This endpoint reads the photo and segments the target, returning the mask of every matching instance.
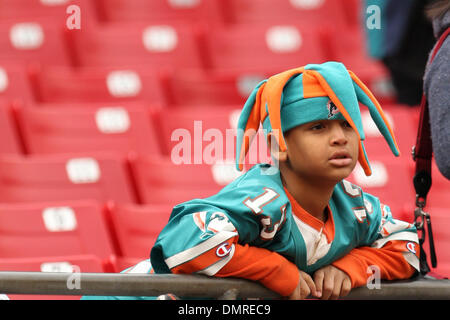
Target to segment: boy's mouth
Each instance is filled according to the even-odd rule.
[[[329,162],[334,165],[339,167],[346,166],[350,165],[352,162],[352,158],[350,154],[348,152],[344,151],[338,151],[334,153],[333,153],[331,157],[329,158]]]

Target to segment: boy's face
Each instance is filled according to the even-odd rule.
[[[359,141],[359,136],[349,124],[344,120],[319,120],[298,126],[288,131],[284,135],[287,146],[287,159],[285,160],[297,176],[312,182],[326,181],[336,183],[350,175],[355,166],[358,159]]]

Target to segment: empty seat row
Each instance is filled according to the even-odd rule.
[[[175,23],[167,24],[151,24],[140,22],[125,24],[112,24],[72,31],[37,20],[17,22],[0,22],[0,58],[15,60],[25,63],[41,63],[47,65],[62,65],[82,67],[95,67],[104,66],[123,67],[138,66],[172,70],[182,68],[234,68],[251,63],[247,68],[256,68],[260,70],[269,67],[265,65],[271,60],[289,60],[285,62],[277,61],[272,70],[284,69],[310,62],[320,63],[327,58],[324,48],[328,29],[321,27],[312,27],[300,22],[280,25],[267,23],[259,25],[239,26],[225,28],[221,27],[187,26]],[[253,55],[254,61],[248,58],[249,52],[258,53]]]
[[[113,151],[123,154],[134,152],[142,154],[162,154],[160,144],[163,140],[161,135],[155,130],[153,122],[153,109],[141,103],[121,103],[120,105],[90,104],[88,108],[80,104],[61,104],[50,107],[43,105],[32,107],[23,106],[15,108],[19,128],[26,154],[70,153],[104,151]]]
[[[185,195],[184,199],[208,194],[211,185],[207,184],[205,189],[199,177],[203,177],[209,181],[224,181],[218,185],[223,185],[229,182],[229,177],[236,177],[237,173],[233,164],[235,153],[236,125],[240,110],[236,107],[223,108],[165,109],[152,111],[139,104],[131,104],[113,107],[100,107],[92,103],[89,107],[63,106],[24,108],[16,111],[19,122],[21,143],[16,145],[16,151],[21,145],[26,152],[35,158],[39,155],[81,154],[82,158],[99,151],[110,152],[132,161],[139,192],[138,198],[145,203],[175,199]],[[399,159],[395,159],[372,120],[367,109],[361,113],[367,136],[365,146],[373,165],[374,175],[367,179],[361,171],[355,170],[356,184],[361,185],[376,194],[388,196],[384,201],[396,205],[398,210],[403,211],[406,204],[414,204],[414,194],[412,189],[408,192],[396,186],[406,184],[412,187],[413,163],[409,155],[414,142],[416,127],[414,123],[415,117],[409,108],[398,106],[388,106],[385,110],[395,132],[402,155]],[[259,162],[270,162],[271,158],[262,131],[252,145],[247,158],[247,167]],[[443,186],[447,190],[445,179],[439,177],[437,169],[433,169],[436,175],[434,185]],[[442,203],[443,198],[435,193],[437,204]],[[6,131],[5,137],[13,137],[14,131]],[[182,178],[186,177],[188,188],[183,185]],[[12,120],[6,123],[12,128]],[[9,146],[4,145],[5,153]],[[10,149],[15,143],[9,143]]]
[[[189,152],[183,156],[191,157],[191,152],[200,149],[202,153],[208,147],[219,146],[223,155],[222,159],[234,158],[236,128],[242,105],[218,106],[214,105],[186,108],[166,108],[140,101],[109,103],[51,103],[29,104],[0,102],[0,119],[3,138],[0,144],[0,153],[48,154],[100,151],[118,152],[124,154],[131,152],[142,154],[160,154],[171,156],[175,148],[185,145]],[[415,141],[417,126],[416,113],[420,110],[398,105],[385,105],[384,110],[393,128],[401,152],[408,156]],[[362,118],[367,136],[365,143],[368,154],[390,154],[390,150],[371,118],[368,110],[362,109]]]
[[[61,201],[59,202],[42,202],[30,204],[0,205],[0,271],[64,272],[69,273],[92,272],[97,273],[121,271],[148,257],[151,248],[162,229],[167,222],[172,208],[168,206],[155,206],[117,205],[113,203],[104,204],[92,201]],[[7,295],[11,299],[79,299],[81,296],[17,295]],[[80,285],[75,273],[72,280],[68,285]]]
[[[0,20],[9,19],[31,18],[37,16],[43,17],[55,23],[66,23],[67,17],[74,13],[73,5],[78,8],[84,25],[84,20],[100,23],[141,21],[162,22],[182,21],[187,22],[202,21],[212,24],[246,24],[264,21],[281,22],[289,21],[306,20],[310,23],[318,23],[324,21],[330,21],[333,17],[333,23],[342,26],[351,26],[358,22],[357,17],[360,7],[357,1],[353,0],[280,0],[275,3],[271,0],[182,0],[154,0],[150,1],[142,0],[0,0]]]
[[[177,145],[187,145],[186,149],[195,151],[194,145],[207,146],[211,134],[219,135],[222,140],[216,141],[225,147],[233,142],[236,132],[236,126],[240,110],[239,106],[215,107],[216,106],[192,109],[171,109],[159,108],[140,102],[133,102],[112,104],[106,103],[78,103],[66,104],[62,103],[33,105],[27,104],[10,104],[6,103],[0,103],[0,120],[2,125],[1,130],[3,138],[0,142],[0,153],[49,154],[106,151],[114,152],[124,155],[130,153],[162,155],[171,155],[173,147]],[[233,156],[234,150],[233,146],[228,146],[229,158]]]
[[[177,71],[173,73],[160,73],[150,70],[135,68],[90,68],[74,69],[66,67],[44,67],[40,66],[28,67],[14,63],[0,62],[0,98],[5,100],[41,103],[117,103],[135,101],[144,101],[152,105],[169,106],[181,106],[186,107],[206,105],[225,105],[238,104],[243,105],[253,88],[262,80],[271,75],[265,72],[245,72],[241,71],[207,72],[203,70]]]
[[[387,75],[382,66],[368,57],[364,44],[363,30],[356,29],[343,33],[322,25],[311,26],[304,22],[279,24],[265,23],[256,25],[224,27],[184,26],[176,23],[166,24],[152,24],[137,22],[125,25],[119,24],[111,24],[74,31],[47,24],[37,19],[32,21],[16,22],[0,22],[0,60],[12,63],[40,64],[50,66],[66,66],[82,68],[106,67],[117,68],[136,68],[147,72],[189,70],[225,71],[258,72],[267,72],[271,74],[309,63],[319,63],[329,60],[344,61],[353,72],[364,74],[371,79]]]
[[[225,160],[215,158],[216,155],[203,151],[197,159],[196,154],[186,157],[175,152],[170,156],[134,155],[127,159],[119,158],[117,154],[91,153],[22,156],[6,155],[0,156],[0,203],[12,203],[42,201],[63,200],[92,199],[102,201],[114,200],[120,203],[175,204],[195,198],[203,198],[212,195],[243,173],[236,170],[233,159]],[[411,213],[415,202],[415,195],[412,183],[413,173],[411,169],[411,161],[407,155],[397,159],[381,154],[373,154],[369,157],[374,174],[367,178],[358,166],[349,178],[354,183],[361,186],[365,191],[376,195],[399,215]],[[449,205],[448,196],[450,185],[439,173],[434,164],[433,169],[433,192],[430,193],[429,204],[437,206]]]
[[[368,57],[366,50],[363,29],[353,28],[342,32],[324,22],[313,25],[302,19],[287,23],[264,22],[246,25],[234,25],[229,27],[196,25],[188,26],[175,22],[159,23],[134,22],[125,24],[117,23],[85,27],[79,30],[69,30],[63,25],[50,23],[37,16],[31,20],[7,21],[0,20],[0,89],[0,95],[4,95],[5,78],[10,72],[17,77],[18,71],[26,64],[33,66],[59,66],[91,69],[96,68],[126,70],[131,69],[144,78],[162,71],[173,74],[175,91],[191,82],[188,94],[197,88],[222,82],[230,73],[236,77],[264,76],[309,63],[319,63],[329,60],[342,61],[364,81],[376,94],[379,98],[392,97],[394,92],[389,91],[389,75],[382,64]],[[72,76],[75,80],[72,87],[73,100],[90,91],[84,88],[78,81],[90,79],[95,76],[90,70]],[[42,78],[55,85],[53,81],[64,83],[69,81],[67,71],[44,69]],[[54,91],[47,91],[43,98],[54,95],[54,99],[65,98]],[[102,92],[93,93],[90,98],[99,100],[103,97]],[[177,94],[176,98],[168,97],[169,101],[184,99]],[[15,85],[17,81],[11,81],[10,86],[20,88],[20,83]],[[119,98],[128,99],[127,92],[122,97],[119,92]],[[149,90],[156,94],[158,90]],[[41,93],[37,92],[39,98]]]
[[[83,44],[78,51],[77,60],[86,62],[81,66],[74,68],[64,63],[58,63],[59,58],[45,58],[41,59],[38,51],[31,54],[29,50],[24,53],[29,57],[23,60],[23,55],[13,52],[5,58],[0,51],[0,97],[4,97],[45,102],[106,101],[145,99],[154,102],[175,105],[242,103],[256,84],[261,80],[281,71],[309,63],[320,63],[328,60],[341,61],[361,78],[380,100],[392,102],[394,94],[390,88],[390,78],[385,68],[378,62],[371,59],[364,55],[362,45],[351,44],[347,47],[340,42],[346,39],[334,40],[342,49],[327,49],[314,46],[321,40],[308,31],[300,37],[291,26],[270,29],[261,28],[254,36],[230,28],[229,32],[214,36],[209,51],[205,50],[201,57],[194,53],[195,57],[189,57],[191,50],[176,50],[172,52],[160,52],[155,55],[149,54],[141,44],[135,43],[140,48],[133,50],[130,37],[125,36],[128,43],[120,45],[116,35],[103,49],[94,44]],[[266,31],[271,33],[275,38],[273,45],[280,49],[269,48],[264,40]],[[287,39],[277,40],[277,34],[289,33]],[[126,54],[123,48],[133,51]],[[46,65],[46,59],[52,63]],[[139,34],[136,41],[141,41]]]
[[[0,204],[0,271],[13,271],[20,262],[33,262],[32,267],[36,269],[39,259],[46,259],[48,263],[40,265],[40,270],[32,271],[55,272],[113,272],[122,270],[140,259],[146,259],[157,237],[167,222],[173,206],[163,205],[153,205],[117,204],[113,202],[104,203],[95,201],[75,201],[36,202],[28,204]],[[78,270],[72,270],[68,267],[75,263],[68,261],[63,261],[64,257],[76,260],[86,260],[89,264],[84,263],[84,269]]]
[[[9,202],[44,200],[74,199],[90,197],[104,201],[111,199],[124,202],[155,203],[176,203],[196,197],[204,197],[214,193],[239,175],[234,166],[236,125],[240,110],[232,106],[225,108],[169,109],[153,110],[136,103],[112,107],[93,104],[88,106],[72,105],[59,105],[26,107],[16,110],[17,128],[8,108],[0,108],[2,125],[2,151],[5,155],[0,162],[1,186],[0,201]],[[385,111],[396,135],[401,153],[400,158],[394,158],[380,133],[374,124],[367,110],[361,112],[366,135],[365,145],[374,173],[368,179],[358,167],[349,178],[368,192],[376,194],[396,212],[410,212],[415,201],[412,180],[414,173],[414,163],[410,156],[410,151],[415,142],[417,117],[411,109],[397,105],[386,106]],[[448,204],[448,183],[433,164],[433,191],[430,195],[429,203],[437,206]],[[252,145],[248,155],[246,169],[255,163],[271,161],[262,131]],[[98,152],[108,153],[97,157]],[[22,149],[26,152],[26,156],[20,154]]]
[[[120,203],[166,203],[174,205],[193,198],[204,197],[211,195],[240,175],[232,162],[224,162],[193,164],[174,164],[170,158],[163,158],[147,156],[138,156],[127,161],[112,154],[98,153],[90,154],[34,156],[26,157],[9,155],[0,157],[0,203],[15,203],[41,201],[64,200],[91,199],[102,201],[114,200]]]

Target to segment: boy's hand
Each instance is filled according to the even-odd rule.
[[[318,294],[317,296],[323,299],[337,299],[344,296],[348,295],[351,289],[351,281],[350,277],[346,273],[339,269],[331,265],[329,265],[318,270],[314,274],[314,281]]]
[[[297,286],[288,298],[290,299],[288,300],[301,300],[305,299],[308,295],[312,294],[317,296],[316,293],[316,286],[313,280],[310,275],[300,270],[299,269],[300,277]]]

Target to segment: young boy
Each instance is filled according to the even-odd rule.
[[[340,63],[328,62],[320,65],[313,64],[278,74],[260,83],[250,96],[244,107],[238,124],[237,165],[240,170],[251,141],[247,132],[256,132],[261,123],[265,130],[275,159],[279,164],[279,171],[267,164],[258,164],[212,197],[192,200],[175,206],[168,223],[161,233],[151,252],[151,265],[156,273],[201,274],[219,277],[238,277],[257,281],[283,296],[293,299],[303,299],[310,294],[323,299],[336,298],[347,295],[352,288],[364,285],[374,269],[378,270],[382,279],[402,279],[411,277],[418,268],[418,239],[414,225],[393,219],[389,207],[380,203],[377,198],[364,192],[358,187],[344,180],[352,171],[358,160],[367,174],[371,173],[362,141],[364,137],[358,102],[367,106],[373,119],[386,139],[394,154],[399,155],[393,134],[377,101],[357,77]]]

